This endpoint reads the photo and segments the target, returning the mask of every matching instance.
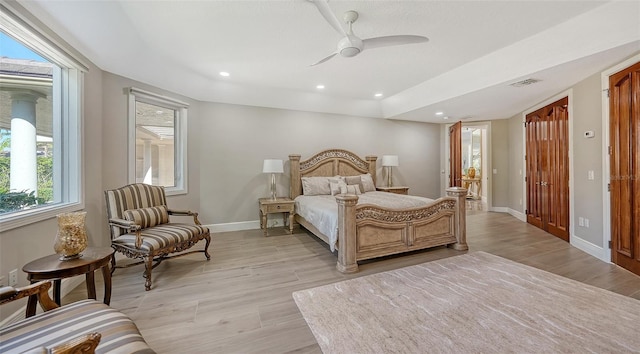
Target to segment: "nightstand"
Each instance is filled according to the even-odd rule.
[[[264,232],[265,237],[267,235],[268,223],[268,214],[273,213],[283,213],[283,224],[287,225],[286,221],[287,221],[286,217],[288,216],[288,224],[290,233],[293,234],[294,201],[289,198],[281,197],[274,200],[270,198],[259,198],[260,220],[260,225]]]
[[[408,193],[409,187],[403,186],[393,186],[391,187],[376,187],[376,190],[379,191],[388,192],[398,194],[402,194],[407,195]]]

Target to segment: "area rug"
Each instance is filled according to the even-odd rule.
[[[482,252],[468,254],[362,277],[293,293],[293,297],[324,353],[596,353],[621,353],[640,352],[640,301]]]

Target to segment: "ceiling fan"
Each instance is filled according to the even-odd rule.
[[[359,16],[356,11],[348,11],[344,13],[343,18],[344,23],[348,25],[348,31],[344,30],[338,19],[328,6],[328,0],[309,0],[314,4],[325,19],[343,38],[339,40],[336,51],[330,55],[312,64],[314,66],[326,62],[338,54],[344,57],[354,57],[364,50],[383,47],[409,44],[426,42],[429,40],[427,37],[415,35],[399,35],[376,37],[362,40],[353,33],[352,26]]]

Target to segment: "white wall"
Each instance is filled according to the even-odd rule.
[[[330,148],[343,148],[361,156],[374,155],[379,156],[378,165],[383,154],[398,154],[400,166],[394,169],[394,184],[409,186],[411,194],[435,198],[440,196],[438,164],[440,160],[439,126],[434,124],[378,119],[215,103],[203,103],[201,108],[200,135],[201,164],[200,210],[202,222],[209,224],[254,221],[258,220],[257,198],[268,196],[268,177],[261,172],[263,160],[268,158],[285,159],[285,173],[277,177],[278,196],[289,196],[289,177],[288,154],[300,154],[305,159],[322,150]],[[378,166],[378,185],[383,185],[381,167]]]

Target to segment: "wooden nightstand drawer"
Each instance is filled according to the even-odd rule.
[[[395,186],[393,187],[376,187],[377,192],[378,191],[389,192],[389,193],[402,194],[407,195],[408,193],[409,187],[403,186]]]
[[[293,204],[291,203],[288,203],[284,204],[277,204],[267,205],[267,213],[289,212],[293,212]]]

